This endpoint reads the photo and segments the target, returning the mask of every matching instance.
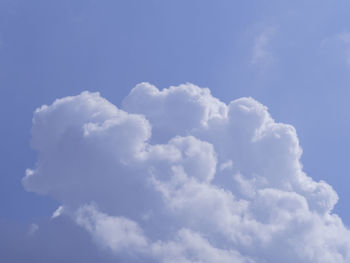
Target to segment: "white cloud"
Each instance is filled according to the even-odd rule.
[[[51,217],[53,219],[58,217],[61,216],[64,211],[64,207],[63,206],[59,206],[54,212]]]
[[[341,220],[332,210],[338,199],[337,195],[330,185],[324,182],[315,182],[303,172],[300,157],[302,153],[295,130],[292,126],[275,122],[268,113],[267,108],[251,98],[236,99],[227,105],[211,95],[210,90],[187,84],[160,91],[149,83],[141,83],[134,88],[123,102],[123,107],[119,109],[96,93],[85,92],[77,96],[56,100],[51,106],[44,106],[34,112],[32,145],[39,153],[36,168],[27,170],[23,185],[29,191],[50,195],[61,203],[66,215],[70,215],[75,222],[89,232],[97,244],[130,262],[228,262],[350,262],[350,233]]]
[[[78,209],[75,215],[76,223],[82,226],[90,232],[95,240],[100,245],[105,246],[116,252],[125,251],[129,253],[134,249],[140,251],[144,250],[147,246],[148,242],[137,223],[123,217],[113,217],[100,212],[92,205],[84,205]]]
[[[203,238],[200,234],[194,232],[188,229],[181,229],[176,235],[172,241],[165,243],[160,241],[152,245],[152,252],[161,262],[170,263],[186,263],[195,262],[212,263],[210,262],[227,263],[233,262],[242,263],[248,263],[253,262],[251,259],[243,257],[239,252],[231,249],[219,249],[214,247],[209,243],[207,239]]]

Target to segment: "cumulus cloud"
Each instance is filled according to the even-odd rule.
[[[300,160],[302,152],[295,130],[292,126],[275,122],[268,112],[267,108],[251,98],[241,98],[226,104],[211,95],[210,90],[187,84],[160,90],[148,83],[141,83],[135,87],[123,101],[120,109],[96,93],[84,92],[77,96],[58,99],[52,105],[39,108],[34,113],[32,133],[32,146],[38,153],[38,159],[34,168],[27,170],[22,182],[26,190],[51,196],[63,205],[54,213],[53,217],[67,216],[88,232],[97,246],[109,251],[128,262],[294,262],[350,262],[350,233],[341,220],[332,210],[338,199],[336,192],[324,181],[317,182],[303,172]]]

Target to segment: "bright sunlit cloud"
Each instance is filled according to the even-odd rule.
[[[141,83],[134,88],[124,100],[120,109],[96,93],[84,92],[79,95],[56,100],[52,105],[39,107],[34,114],[32,132],[32,146],[38,153],[38,159],[35,167],[27,170],[22,182],[26,190],[50,196],[62,204],[51,217],[67,216],[89,233],[96,246],[112,252],[130,262],[302,262],[350,262],[350,233],[341,220],[332,210],[338,199],[336,192],[324,181],[317,182],[303,172],[300,158],[302,153],[294,126],[275,122],[264,105],[251,98],[236,99],[227,104],[212,96],[210,90],[187,84],[160,90],[148,83]],[[262,56],[267,41],[267,36],[261,38],[256,57]]]

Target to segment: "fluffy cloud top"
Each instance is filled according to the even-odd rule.
[[[292,126],[275,122],[268,113],[267,108],[251,98],[243,98],[232,101],[227,105],[211,95],[210,90],[187,84],[160,90],[147,83],[141,83],[134,88],[124,100],[120,110],[97,93],[84,92],[80,95],[56,100],[52,105],[39,108],[34,113],[32,133],[32,146],[38,153],[38,160],[34,169],[27,169],[23,184],[26,190],[52,196],[62,204],[55,216],[66,215],[87,231],[98,246],[111,251],[128,262],[253,262],[257,263],[270,262],[350,262],[350,233],[341,220],[332,210],[338,198],[332,187],[323,181],[315,182],[303,172],[300,157],[302,153],[295,130]]]

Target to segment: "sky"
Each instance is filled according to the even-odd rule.
[[[1,132],[0,201],[1,257],[9,262],[22,262],[26,257],[31,263],[43,258],[47,262],[103,261],[108,262],[138,262],[173,262],[205,261],[213,257],[224,262],[279,262],[281,255],[259,249],[259,244],[274,247],[283,236],[307,244],[313,243],[311,237],[321,241],[322,245],[290,255],[291,262],[349,262],[348,229],[350,225],[348,159],[350,120],[348,110],[350,75],[350,22],[348,18],[349,2],[344,0],[272,1],[180,1],[44,0],[0,0],[0,46]],[[218,203],[241,209],[238,214],[253,217],[234,226],[241,230],[231,234],[233,214],[224,207],[207,222],[201,223],[187,210],[212,211],[198,200],[187,203],[196,193]],[[277,196],[287,204],[275,213],[286,209],[290,218],[301,218],[316,229],[314,233],[303,233],[304,224],[277,234],[272,229],[292,224],[283,216],[273,223],[261,210]],[[312,253],[327,251],[329,243],[336,243],[322,261]],[[323,227],[331,222],[336,226],[328,236],[321,236]],[[137,176],[130,181],[112,177],[115,172]],[[187,254],[195,255],[198,248],[209,253],[203,258],[186,258]],[[149,171],[149,182],[137,179],[140,171]],[[246,227],[262,229],[259,224],[272,227],[247,233]],[[149,210],[143,212],[142,197],[149,202]],[[114,236],[124,236],[129,241],[124,244]],[[106,235],[112,225],[117,234],[110,236]],[[115,156],[122,166],[116,166],[110,156]],[[224,176],[234,177],[234,187]],[[213,224],[227,217],[227,224]],[[282,243],[281,248],[289,251],[289,245]],[[121,248],[131,252],[126,255],[120,253]],[[220,231],[231,233],[229,237],[222,236]],[[202,155],[194,149],[201,149],[208,155]],[[176,228],[169,231],[166,222]]]

